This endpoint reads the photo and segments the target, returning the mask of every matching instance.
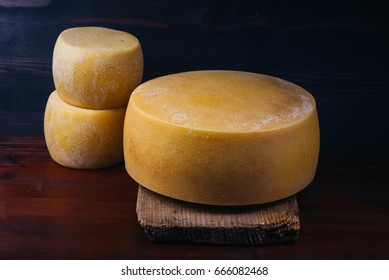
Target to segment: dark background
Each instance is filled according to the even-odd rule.
[[[389,124],[386,114],[389,107],[389,17],[385,5],[368,1],[360,3],[355,1],[323,1],[322,5],[314,1],[299,2],[281,1],[85,1],[54,1],[46,8],[0,8],[0,134],[43,134],[42,122],[44,109],[47,98],[54,88],[51,71],[52,51],[57,37],[64,29],[77,26],[92,25],[109,27],[127,31],[138,37],[143,47],[145,60],[145,71],[144,80],[171,73],[199,69],[230,69],[257,72],[280,77],[298,84],[312,93],[317,101],[321,124],[322,146],[341,147],[389,147]]]
[[[389,123],[387,115],[389,110],[389,12],[384,2],[370,1],[162,1],[121,0],[101,1],[53,1],[46,7],[5,7],[0,3],[0,258],[267,258],[388,258],[389,214]],[[48,96],[54,89],[51,66],[53,46],[60,32],[71,27],[88,25],[109,27],[129,32],[138,37],[142,45],[145,61],[144,81],[166,74],[197,69],[228,69],[257,72],[275,76],[294,82],[311,92],[317,101],[321,130],[321,152],[317,176],[311,186],[298,195],[302,225],[299,242],[288,247],[274,246],[259,248],[237,247],[194,247],[157,245],[149,242],[137,224],[134,212],[135,199],[132,193],[127,206],[127,184],[135,193],[137,184],[130,180],[121,166],[99,172],[76,171],[57,166],[48,156],[43,137],[43,113]],[[49,219],[47,212],[58,209],[45,199],[61,204],[76,197],[85,202],[84,206],[74,207]],[[104,196],[123,211],[109,209],[112,205],[102,200]],[[100,179],[113,174],[118,178],[108,182]],[[112,246],[99,247],[102,242],[111,242]],[[34,198],[48,207],[36,206]],[[115,218],[108,223],[109,212]],[[84,220],[77,215],[80,210],[84,215]],[[89,184],[96,184],[96,189],[88,188]],[[29,207],[36,211],[31,217]],[[53,243],[44,243],[46,237]],[[130,227],[124,226],[127,221],[131,223]],[[25,209],[17,203],[25,203]]]

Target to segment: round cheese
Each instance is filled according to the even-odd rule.
[[[125,32],[105,28],[95,27],[78,27],[65,30],[59,36],[54,47],[53,60],[53,76],[56,89],[61,98],[68,103],[79,107],[91,109],[108,109],[128,106],[127,105],[131,93],[141,82],[143,74],[143,56],[141,47],[137,38],[132,35]]]
[[[44,119],[44,132],[47,146],[50,154],[54,161],[64,166],[79,169],[94,169],[108,167],[119,163],[123,161],[123,126],[125,114],[125,108],[105,110],[99,110],[85,109],[70,105],[61,100],[55,90],[50,96],[47,103]]]
[[[314,177],[318,159],[319,147],[319,129],[317,113],[314,98],[302,88],[289,82],[273,77],[252,73],[233,71],[195,71],[170,75],[151,80],[141,85],[133,92],[128,105],[124,127],[124,157],[127,171],[138,183],[158,193],[181,200],[205,204],[222,205],[245,205],[265,203],[277,200],[293,195],[308,185]]]

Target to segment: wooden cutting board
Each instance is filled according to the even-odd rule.
[[[275,202],[261,205],[249,206],[237,206],[231,207],[202,205],[180,201],[157,194],[139,185],[136,209],[140,225],[144,228],[145,232],[151,240],[156,242],[179,243],[210,244],[253,245],[259,245],[289,243],[297,240],[300,227],[298,206],[296,196]]]

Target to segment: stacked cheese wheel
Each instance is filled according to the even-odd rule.
[[[319,147],[319,128],[315,102],[312,96],[302,88],[289,82],[273,77],[252,73],[232,71],[196,71],[169,75],[151,80],[141,85],[132,93],[127,110],[124,128],[124,152],[126,168],[129,174],[142,185],[158,193],[181,200],[205,204],[224,205],[244,205],[266,203],[284,198],[296,193],[308,185],[314,176],[318,159]]]
[[[143,72],[143,56],[140,44],[137,38],[125,32],[99,27],[80,27],[66,30],[60,34],[55,45],[53,57],[53,76],[56,89],[49,97],[46,108],[44,122],[44,133],[49,152],[54,161],[62,165],[73,168],[88,169],[104,168],[118,163],[123,160],[123,126],[126,109],[131,92],[141,83]]]

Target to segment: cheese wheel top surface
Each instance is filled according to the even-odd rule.
[[[88,109],[110,109],[124,107],[128,104],[131,93],[142,82],[144,64],[143,61],[143,53],[140,43],[136,37],[128,33],[112,29],[97,27],[77,27],[63,31],[59,36],[56,42],[53,52],[53,76],[55,87],[60,97],[66,102],[72,105]]]
[[[134,36],[128,33],[120,31],[107,28],[97,27],[77,27],[63,31],[60,36],[64,43],[70,46],[73,46],[88,51],[104,51],[109,52],[114,50],[116,51],[121,50],[126,51],[139,45],[138,39]]]
[[[197,71],[174,74],[154,79],[142,84],[133,92],[130,101],[135,108],[147,116],[169,124],[198,130],[235,133],[258,132],[286,127],[303,119],[315,109],[315,102],[311,95],[302,88],[294,84],[274,77],[253,73],[234,71]]]
[[[297,193],[309,184],[314,176],[318,159],[320,140],[319,126],[315,102],[312,96],[301,87],[277,78],[254,73],[231,71],[193,71],[165,76],[144,83],[133,92],[126,112],[123,137],[124,156],[126,168],[131,177],[141,185],[162,195],[185,201],[216,205],[245,205],[265,203],[281,199]]]

